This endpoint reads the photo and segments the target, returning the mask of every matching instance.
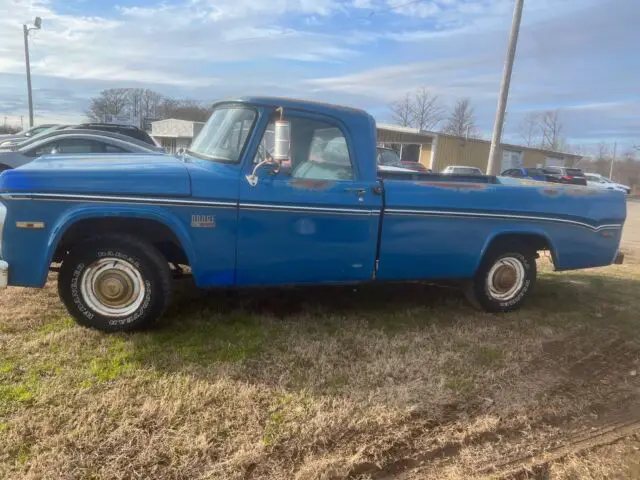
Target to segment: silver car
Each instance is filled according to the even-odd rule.
[[[93,130],[69,129],[45,133],[7,149],[0,149],[0,171],[19,167],[32,161],[42,155],[63,154],[67,155],[101,153],[161,153],[165,151],[161,148],[153,146],[124,135]]]
[[[44,124],[36,126],[26,129],[14,134],[6,134],[0,135],[0,149],[12,144],[18,143],[52,129],[59,126],[55,124]]]

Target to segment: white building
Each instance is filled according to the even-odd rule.
[[[189,147],[193,138],[200,132],[204,125],[204,122],[199,122],[175,119],[158,120],[151,123],[151,136],[155,138],[169,153],[175,153],[180,149]]]

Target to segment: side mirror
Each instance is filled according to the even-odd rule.
[[[266,159],[256,164],[251,174],[246,176],[247,181],[252,187],[257,185],[258,181],[257,171],[264,165],[275,165],[274,173],[278,172],[283,164],[286,165],[290,163],[290,136],[291,126],[289,121],[283,120],[282,116],[283,112],[282,108],[278,108],[280,118],[274,122],[274,147],[272,155],[266,155]]]
[[[279,165],[289,162],[290,156],[290,122],[285,120],[280,119],[275,121],[274,136],[274,149],[272,157],[275,162]]]

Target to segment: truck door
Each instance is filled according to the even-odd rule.
[[[291,126],[291,162],[275,173],[271,167],[262,168],[257,173],[259,179],[257,185],[251,186],[244,176],[240,178],[238,239],[236,277],[238,285],[255,285],[309,283],[343,283],[363,281],[372,277],[376,258],[378,230],[382,198],[374,192],[375,182],[360,181],[351,143],[341,123],[328,118],[295,113],[288,116]],[[273,123],[269,123],[264,131],[262,141],[253,159],[244,163],[245,175],[250,174],[255,166],[273,148]]]

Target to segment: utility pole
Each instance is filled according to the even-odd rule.
[[[42,21],[40,17],[36,17],[34,23],[34,27],[29,27],[25,24],[23,24],[24,45],[25,51],[25,57],[26,71],[28,94],[29,116],[29,127],[33,127],[34,120],[33,107],[32,92],[31,79],[30,64],[29,53],[28,36],[30,31],[40,29]]]
[[[613,180],[613,174],[614,166],[616,158],[617,148],[617,141],[614,145],[613,154],[611,162],[609,177],[609,179]]]
[[[505,115],[512,73],[524,4],[524,0],[516,0],[506,59],[503,74],[495,122],[493,132],[488,164],[487,173],[491,175],[499,174],[500,164],[500,154],[501,150],[500,146],[503,132]]]

